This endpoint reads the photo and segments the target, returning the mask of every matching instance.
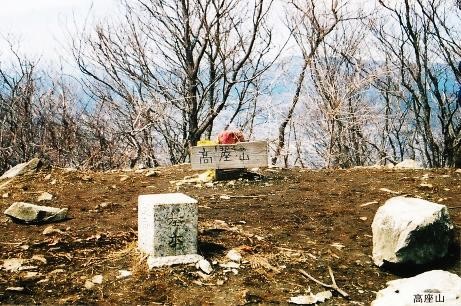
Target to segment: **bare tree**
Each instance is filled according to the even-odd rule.
[[[73,43],[73,54],[82,72],[89,77],[86,84],[94,99],[112,113],[113,119],[124,123],[119,127],[127,142],[138,148],[138,160],[146,147],[153,146],[148,141],[149,137],[162,138],[172,163],[184,161],[188,153],[188,146],[195,145],[202,135],[211,135],[215,119],[224,111],[232,113],[231,122],[243,109],[252,110],[249,106],[256,99],[247,99],[258,85],[258,79],[271,64],[268,54],[272,46],[272,34],[266,23],[267,15],[272,2],[264,0],[247,1],[185,0],[138,0],[124,3],[125,17],[121,24],[110,23],[98,25],[92,33],[86,33]]]
[[[336,0],[328,1],[319,1],[315,0],[301,1],[289,1],[287,12],[287,25],[294,39],[302,54],[302,64],[296,81],[295,90],[290,106],[278,129],[278,141],[275,150],[275,154],[271,161],[272,165],[275,165],[285,146],[285,130],[292,118],[299,100],[305,77],[308,67],[319,47],[325,39],[338,25],[344,18],[341,11],[341,7]]]
[[[460,34],[456,27],[450,24],[450,13],[446,1],[438,0],[421,0],[413,1],[405,0],[400,4],[392,6],[383,1],[378,1],[389,14],[387,20],[380,24],[375,24],[372,28],[379,41],[379,45],[388,58],[393,70],[399,71],[399,84],[402,88],[399,101],[403,101],[411,112],[414,125],[414,141],[409,142],[429,167],[453,166],[455,162],[455,157],[461,146],[460,137],[461,128],[460,109],[454,97],[454,89],[449,87],[449,80],[455,78],[456,66],[460,48],[459,42]]]

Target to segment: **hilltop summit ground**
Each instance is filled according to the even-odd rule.
[[[39,204],[57,207],[68,207],[70,219],[65,222],[41,225],[14,224],[7,216],[0,217],[0,251],[2,260],[16,258],[23,259],[22,271],[13,272],[0,269],[0,302],[8,304],[62,304],[67,303],[92,304],[242,305],[247,304],[286,304],[289,298],[312,290],[314,294],[327,289],[299,274],[301,268],[319,280],[330,284],[328,265],[332,268],[338,286],[350,295],[350,301],[336,294],[321,305],[368,305],[387,281],[435,268],[461,274],[459,233],[461,226],[461,174],[453,169],[396,170],[365,168],[342,170],[269,169],[261,172],[265,177],[259,180],[238,180],[208,184],[177,184],[173,182],[194,174],[189,165],[158,168],[155,175],[146,176],[147,171],[82,172],[54,169],[16,178],[0,190],[0,208],[2,212],[15,201],[37,203],[37,198],[43,191],[52,194],[54,199]],[[378,206],[397,194],[411,195],[447,205],[455,228],[455,240],[447,257],[430,267],[416,267],[410,270],[382,270],[373,265],[371,258],[372,246],[371,223]],[[140,194],[182,192],[199,200],[199,252],[212,263],[213,272],[207,277],[193,265],[154,269],[149,272],[144,259],[136,250],[137,232],[137,198]],[[226,268],[226,253],[233,248],[243,255],[241,266],[237,268]]]

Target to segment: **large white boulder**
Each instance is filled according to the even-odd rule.
[[[458,275],[448,272],[440,270],[432,270],[410,278],[399,279],[391,281],[387,283],[388,287],[378,292],[376,298],[371,304],[371,306],[400,306],[429,305],[452,306],[461,306],[461,279]]]
[[[415,198],[398,197],[394,197],[385,202],[377,211],[372,224],[373,242],[373,261],[378,266],[382,266],[384,262],[397,263],[426,264],[446,255],[452,235],[453,227],[446,206]]]

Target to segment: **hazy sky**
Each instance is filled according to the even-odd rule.
[[[9,36],[13,37],[14,41],[20,41],[20,51],[25,53],[30,56],[41,56],[44,61],[53,60],[63,53],[63,49],[62,44],[66,41],[67,29],[73,29],[74,20],[78,25],[83,25],[86,18],[103,18],[117,13],[119,0],[19,0],[11,1],[1,0],[0,19],[0,58],[5,55],[5,37]]]
[[[75,23],[80,26],[84,24],[86,19],[92,20],[104,18],[113,18],[120,15],[120,0],[5,0],[0,0],[0,60],[8,54],[5,49],[6,45],[5,38],[10,37],[15,41],[19,41],[19,51],[29,56],[35,57],[41,57],[41,62],[52,62],[56,64],[60,56],[67,58],[64,45],[69,42],[69,31],[75,30]],[[277,30],[275,40],[284,42],[288,33],[280,23],[279,9],[274,11],[272,19]],[[376,0],[352,0],[355,5],[361,7],[372,4]]]

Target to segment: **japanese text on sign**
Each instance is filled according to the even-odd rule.
[[[246,142],[232,145],[216,145],[193,147],[191,150],[191,163],[193,169],[229,169],[236,168],[259,167],[263,167],[267,166],[267,142]]]

